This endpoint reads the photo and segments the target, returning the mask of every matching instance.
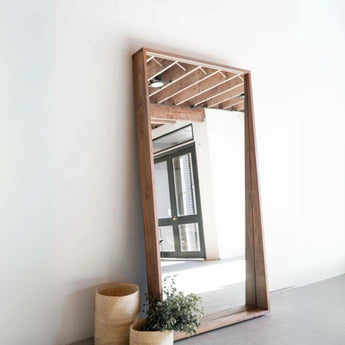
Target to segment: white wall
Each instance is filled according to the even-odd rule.
[[[1,98],[0,148],[1,166],[1,226],[0,343],[8,345],[40,345],[63,344],[92,335],[93,286],[106,281],[135,281],[145,286],[144,257],[131,76],[131,55],[142,45],[246,68],[252,69],[264,222],[266,235],[267,259],[270,288],[275,289],[322,279],[345,272],[345,147],[344,143],[345,31],[345,3],[339,0],[235,1],[224,0],[158,1],[69,0],[29,1],[14,0],[1,3]]]

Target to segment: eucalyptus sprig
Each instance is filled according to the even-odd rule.
[[[161,331],[170,330],[184,332],[190,335],[194,334],[200,325],[200,319],[203,314],[203,310],[200,297],[193,293],[186,295],[182,291],[177,291],[176,286],[175,276],[167,276],[163,282],[163,290],[164,298],[162,301],[149,296],[145,296],[147,301],[145,305],[147,316],[144,331]]]

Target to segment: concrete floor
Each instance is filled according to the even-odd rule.
[[[278,291],[271,294],[271,314],[200,335],[176,342],[177,345],[296,345],[345,345],[345,274],[331,279],[298,288]],[[73,345],[92,345],[94,341],[90,339],[85,341],[76,343]]]

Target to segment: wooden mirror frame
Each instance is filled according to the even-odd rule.
[[[251,78],[251,71],[231,67],[158,51],[146,48],[142,48],[132,56],[133,60],[133,73],[138,149],[145,242],[148,293],[157,298],[162,298],[162,287],[157,212],[155,196],[154,165],[152,143],[151,120],[152,113],[164,114],[164,106],[150,104],[148,82],[149,78],[147,68],[148,56],[155,56],[179,62],[186,62],[206,68],[215,68],[240,73],[243,77],[245,98],[244,100],[245,138],[245,245],[246,275],[245,292],[246,304],[239,308],[230,308],[204,317],[198,330],[197,334],[212,330],[263,315],[270,311],[265,261],[265,257],[257,167],[254,119]],[[203,108],[193,108],[170,106],[167,113],[180,115],[184,113],[186,118]],[[175,333],[175,340],[183,338],[187,335],[180,333]]]

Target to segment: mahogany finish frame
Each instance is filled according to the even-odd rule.
[[[245,247],[246,271],[246,305],[236,309],[232,308],[206,316],[202,319],[201,324],[196,334],[198,334],[263,315],[270,310],[265,261],[264,240],[263,235],[257,166],[251,75],[250,71],[179,56],[150,49],[143,48],[133,55],[133,76],[134,84],[138,150],[140,173],[142,205],[144,225],[146,261],[148,291],[150,295],[161,298],[162,288],[157,213],[155,196],[154,165],[152,147],[151,118],[152,113],[157,113],[158,106],[150,104],[148,81],[147,59],[148,53],[178,61],[194,63],[202,66],[223,69],[240,73],[243,77],[245,98],[244,100],[245,138]],[[201,108],[193,109],[186,107],[170,107],[174,109],[171,113],[185,113],[187,118],[197,111],[200,117]],[[183,338],[187,335],[180,333],[175,333],[175,340]]]

